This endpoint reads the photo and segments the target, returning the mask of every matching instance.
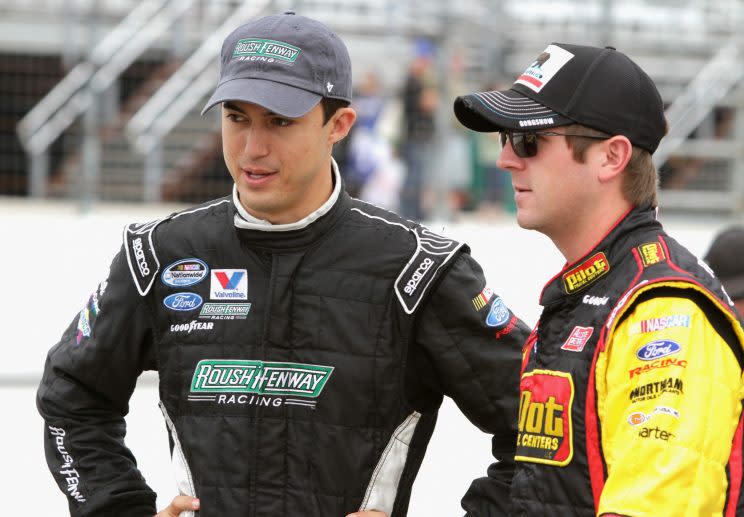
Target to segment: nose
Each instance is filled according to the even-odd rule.
[[[252,160],[258,158],[265,156],[269,154],[269,139],[267,133],[261,128],[255,125],[246,131],[244,136],[245,140],[244,147],[244,152],[248,158]]]
[[[503,147],[496,164],[500,168],[510,172],[521,169],[524,165],[524,159],[520,158],[514,151],[510,141],[507,138],[507,141]]]

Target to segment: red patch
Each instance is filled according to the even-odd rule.
[[[561,347],[561,349],[576,352],[581,352],[593,334],[594,328],[590,327],[575,326],[565,343]]]

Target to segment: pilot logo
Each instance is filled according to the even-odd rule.
[[[608,260],[603,252],[599,252],[577,266],[563,274],[564,287],[567,294],[572,294],[588,286],[603,276],[611,269]]]
[[[211,279],[210,299],[229,300],[233,300],[238,299],[247,300],[248,281],[247,276],[247,271],[244,269],[216,269],[212,270]]]
[[[523,375],[520,386],[520,400],[516,460],[560,466],[565,466],[571,461],[573,453],[571,412],[574,393],[573,379],[569,373],[544,370],[536,370]]]

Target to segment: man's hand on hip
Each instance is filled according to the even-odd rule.
[[[166,508],[155,515],[154,517],[178,517],[182,511],[192,511],[199,510],[200,506],[200,501],[196,498],[184,495],[175,496],[170,504]]]

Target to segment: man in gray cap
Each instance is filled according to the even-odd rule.
[[[204,110],[215,106],[222,111],[223,156],[234,182],[233,194],[149,223],[130,225],[108,275],[50,353],[38,394],[38,407],[45,420],[46,461],[67,497],[72,516],[153,517],[156,496],[146,484],[124,442],[124,415],[138,375],[144,370],[159,371],[161,407],[166,422],[180,495],[160,515],[238,516],[283,516],[406,515],[413,482],[420,466],[444,395],[450,396],[473,423],[493,436],[493,455],[502,460],[486,477],[475,481],[463,503],[473,516],[506,502],[514,466],[521,347],[528,330],[491,288],[465,245],[347,195],[331,150],[354,124],[350,59],[343,42],[322,23],[291,13],[263,18],[238,27],[223,43],[220,81]]]
[[[714,239],[704,259],[715,273],[735,305],[740,314],[744,314],[744,226],[736,225],[722,230]]]

